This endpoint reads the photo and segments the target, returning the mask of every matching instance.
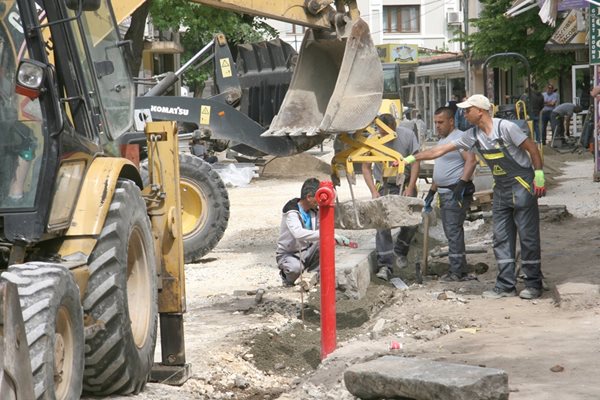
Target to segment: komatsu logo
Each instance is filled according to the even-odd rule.
[[[163,106],[151,105],[150,107],[150,111],[153,112],[168,114],[175,115],[181,115],[185,116],[189,115],[189,110],[184,108],[178,107],[167,107]]]

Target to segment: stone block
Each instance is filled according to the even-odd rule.
[[[466,365],[439,362],[394,356],[385,356],[378,359],[352,366],[345,371],[344,380],[346,387],[350,393],[362,399],[402,398],[419,400],[509,400],[508,374],[500,369],[485,368]]]
[[[419,225],[422,221],[423,201],[417,198],[394,195],[387,195],[375,199],[350,201],[344,202],[335,207],[335,228],[352,230],[369,229],[389,229],[404,226],[412,226]],[[358,215],[358,224],[356,220],[355,208]]]
[[[369,259],[372,249],[355,249],[347,250],[336,251],[336,298],[356,299],[355,300],[363,298],[366,294],[371,278],[371,269]]]

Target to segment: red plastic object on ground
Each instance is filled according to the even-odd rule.
[[[334,351],[336,347],[336,323],[335,270],[335,246],[334,221],[335,192],[331,181],[322,181],[319,188],[316,193],[316,198],[319,205],[320,231],[320,274],[321,306],[321,359],[325,359],[327,355]]]

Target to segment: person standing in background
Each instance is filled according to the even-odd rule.
[[[544,107],[542,108],[541,119],[541,143],[546,144],[547,131],[547,127],[549,120],[551,124],[551,131],[554,132],[556,128],[552,121],[551,116],[554,109],[559,103],[558,93],[554,90],[554,86],[552,84],[548,84],[546,92],[543,93],[544,103]]]
[[[536,83],[532,83],[530,92],[531,94],[528,103],[528,112],[529,116],[533,123],[534,134],[535,136],[535,140],[537,143],[541,143],[542,139],[540,128],[540,114],[544,106],[544,102],[545,102],[543,94],[540,92],[538,87]]]

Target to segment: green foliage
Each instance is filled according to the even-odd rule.
[[[538,16],[539,8],[532,9],[515,17],[507,17],[503,15],[510,7],[513,0],[479,0],[483,8],[479,19],[473,19],[469,21],[479,30],[466,37],[466,44],[469,49],[473,59],[484,60],[495,53],[508,52],[514,52],[522,54],[529,61],[534,81],[543,82],[560,75],[574,63],[574,57],[572,53],[561,53],[560,56],[552,57],[543,48],[555,29],[543,23]],[[517,65],[515,59],[499,58],[489,66],[506,69]],[[517,71],[521,76],[525,75],[525,68],[519,63]]]
[[[239,43],[244,43],[270,39],[276,36],[277,32],[262,19],[236,13],[194,3],[184,0],[153,0],[151,6],[150,13],[154,26],[159,29],[165,31],[169,29],[176,31],[183,27],[184,31],[179,37],[184,50],[182,57],[182,63],[186,61],[209,42],[217,32],[223,33],[227,39],[230,46],[234,46]],[[184,83],[188,85],[197,93],[206,79],[210,76],[212,66],[208,65],[199,70],[190,69],[183,76]]]

